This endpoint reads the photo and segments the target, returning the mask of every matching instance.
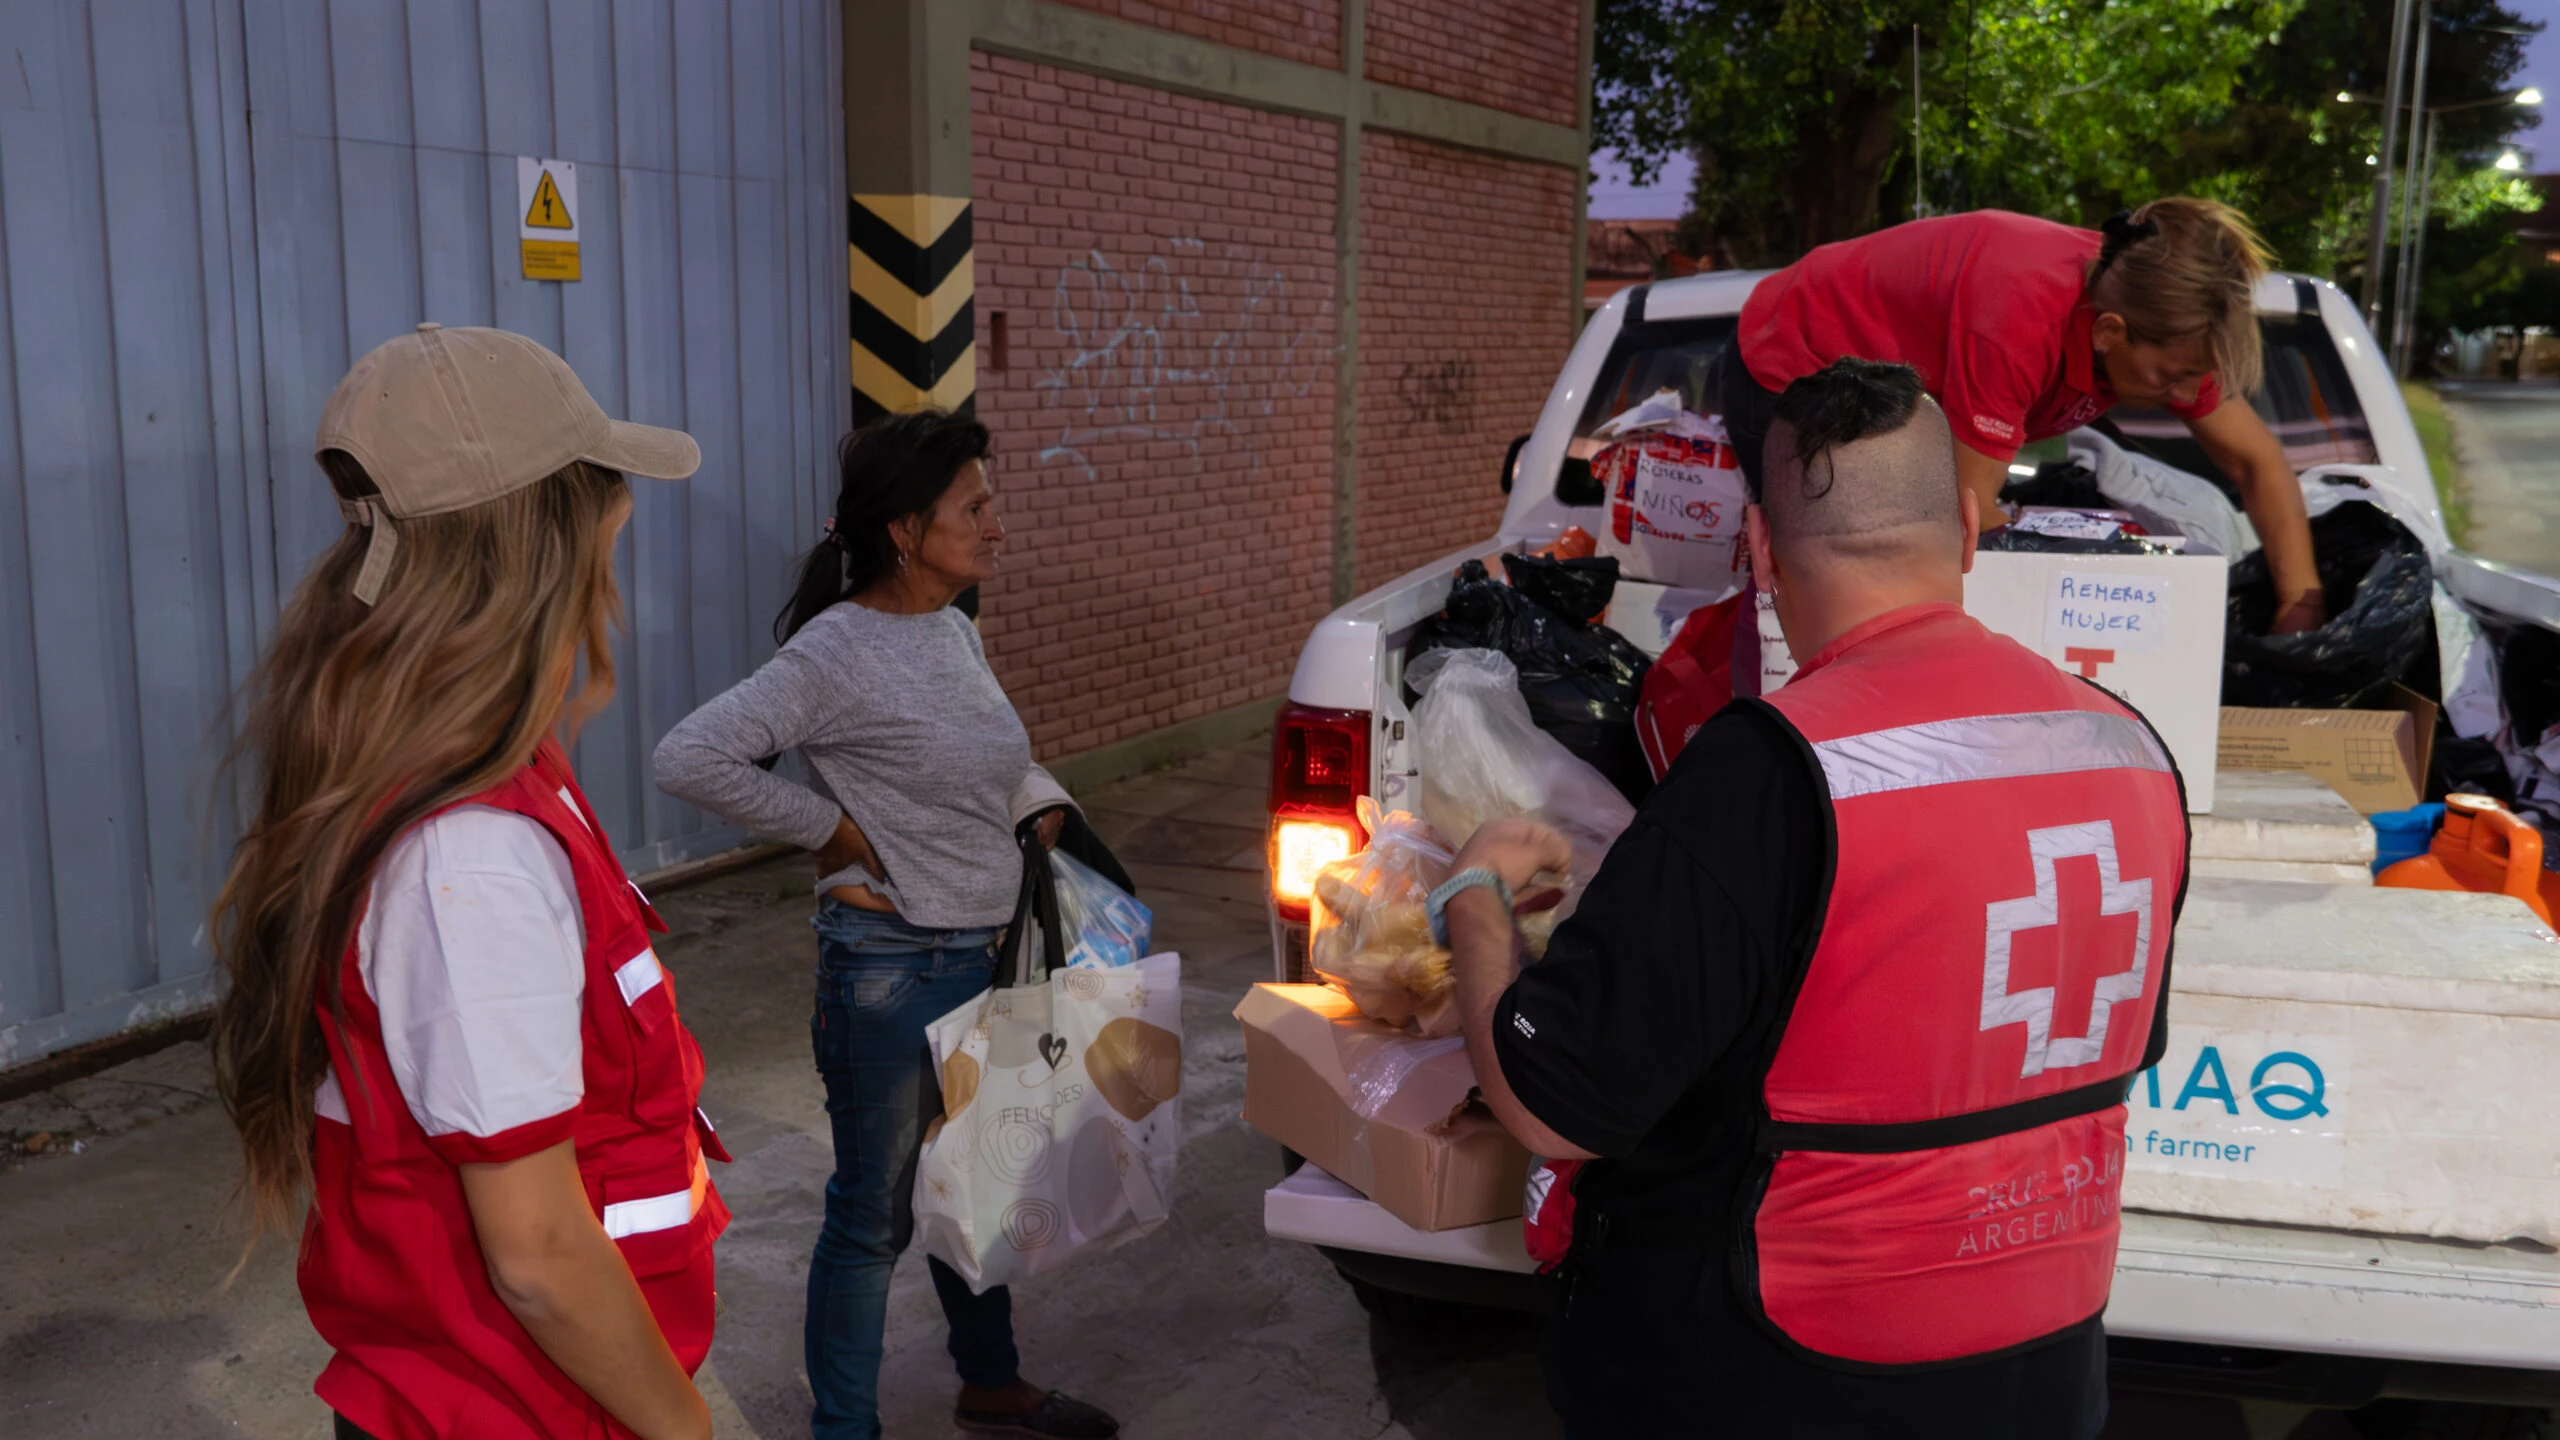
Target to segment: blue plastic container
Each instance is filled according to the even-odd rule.
[[[2435,832],[2440,826],[2445,809],[2443,803],[2431,802],[2407,809],[2373,814],[2368,818],[2376,834],[2376,857],[2372,867],[2377,876],[2388,865],[2425,853]]]

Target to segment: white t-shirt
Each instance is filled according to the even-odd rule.
[[[430,1137],[460,1135],[486,1139],[575,1110],[582,1101],[583,925],[568,855],[542,824],[522,815],[485,806],[463,806],[426,820],[395,843],[377,871],[357,940],[363,985],[381,1015],[383,1041],[398,1088],[411,1113]],[[344,1122],[350,1113],[334,1073],[322,1083],[316,1105],[321,1116]]]

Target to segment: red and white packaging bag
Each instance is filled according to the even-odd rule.
[[[1569,1159],[1551,1160],[1533,1156],[1529,1167],[1522,1214],[1524,1246],[1540,1273],[1554,1273],[1567,1257],[1572,1244],[1576,1204],[1573,1183],[1585,1161]]]
[[[1666,391],[1599,427],[1593,435],[1610,442],[1593,459],[1594,474],[1607,493],[1608,522],[1599,539],[1598,554],[1619,558],[1622,576],[1671,586],[1699,589],[1718,599],[1739,589],[1747,569],[1743,519],[1749,491],[1721,419],[1684,410],[1673,392]]]

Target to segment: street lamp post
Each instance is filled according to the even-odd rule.
[[[2441,115],[2492,106],[2513,104],[2538,107],[2545,102],[2541,90],[2531,86],[2487,98],[2431,107],[2424,105],[2427,32],[2422,28],[2418,48],[2419,72],[2411,102],[2412,127],[2400,216],[2399,266],[2392,296],[2392,326],[2383,347],[2396,373],[2405,378],[2416,337],[2415,313],[2419,304],[2426,220],[2431,201],[2433,168]],[[2367,319],[2380,338],[2378,299],[2381,279],[2388,266],[2386,211],[2393,157],[2386,151],[2366,158],[2377,167],[2377,211],[2369,238],[2365,282]],[[2522,162],[2511,148],[2496,161],[2499,170],[2519,170]],[[2341,103],[2374,104],[2374,98],[2341,90],[2335,98]],[[2419,0],[2420,14],[2431,18],[2431,0]]]
[[[2431,201],[2433,163],[2440,124],[2439,112],[2423,112],[2417,124],[2424,132],[2425,141],[2416,179],[2404,204],[2410,207],[2411,215],[2403,245],[2399,293],[2395,303],[2394,373],[2404,380],[2410,373],[2410,359],[2418,327],[2415,317],[2418,305],[2426,235],[2426,210]]]
[[[2395,150],[2405,74],[2406,50],[2413,0],[2396,0],[2391,35],[2390,62],[2383,106],[2385,125],[2376,172],[2361,301],[2369,327],[2378,323],[2382,281],[2386,252],[2391,181],[2391,159]]]
[[[2393,363],[2396,376],[2407,378],[2417,336],[2416,313],[2419,307],[2425,243],[2426,216],[2431,203],[2433,164],[2442,115],[2505,104],[2540,106],[2544,95],[2534,86],[2505,94],[2423,110],[2415,123],[2424,131],[2423,153],[2411,191],[2403,200],[2411,218],[2402,249],[2402,263],[2394,302]],[[2496,162],[2500,169],[2519,168],[2511,149]]]
[[[2405,350],[2410,323],[2406,299],[2411,291],[2412,229],[2423,228],[2423,213],[2419,206],[2419,177],[2430,117],[2425,104],[2432,25],[2432,0],[2419,0],[2415,66],[2411,77],[2410,122],[2406,179],[2401,202],[2400,268],[2394,302],[2392,331],[2389,342],[2395,356]],[[2382,156],[2386,170],[2392,158],[2387,152]]]

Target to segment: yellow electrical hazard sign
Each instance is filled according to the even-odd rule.
[[[576,165],[570,161],[518,156],[519,244],[522,277],[529,280],[572,282],[581,279]]]
[[[568,230],[574,228],[567,208],[550,174],[546,171],[540,175],[534,196],[528,207],[523,223],[526,227]]]

